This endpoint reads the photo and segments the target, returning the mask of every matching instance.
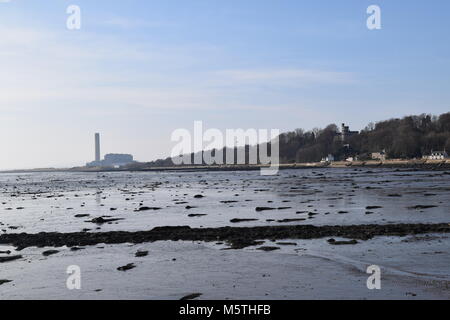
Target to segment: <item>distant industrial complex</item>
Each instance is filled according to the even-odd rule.
[[[100,143],[100,134],[95,132],[95,161],[90,162],[85,165],[88,167],[112,167],[117,168],[131,164],[135,162],[131,154],[106,154],[103,160],[101,160]]]

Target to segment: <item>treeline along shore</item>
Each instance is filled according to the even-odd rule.
[[[445,156],[442,162],[438,163],[422,161],[438,150],[442,154],[450,153],[450,112],[437,116],[426,114],[415,116],[408,116],[401,119],[392,119],[369,124],[362,131],[352,131],[343,124],[340,130],[336,124],[331,124],[322,130],[318,128],[308,131],[301,129],[283,133],[278,137],[279,153],[279,163],[296,167],[323,166],[322,160],[331,159],[331,166],[414,166],[418,165],[424,167],[446,166]],[[129,169],[174,167],[174,161],[171,157],[146,163],[133,164]],[[249,164],[249,156],[250,150],[256,147],[248,145],[234,148],[235,160],[238,153],[245,154],[245,164]],[[222,151],[223,159],[222,163],[228,163],[227,158],[231,150],[224,147]],[[264,149],[271,150],[272,142],[256,146],[258,150]],[[195,163],[196,154],[191,153],[182,158],[191,159],[190,163]],[[212,150],[212,154],[216,155],[217,150]],[[376,153],[381,157],[375,158]],[[349,159],[359,161],[345,161]],[[382,161],[373,161],[374,158]]]
[[[385,168],[400,169],[423,170],[432,170],[445,171],[450,170],[450,160],[416,160],[394,159],[393,160],[377,161],[339,161],[327,163],[322,162],[300,163],[279,164],[279,170],[294,169],[323,169],[327,168],[331,169],[336,168]],[[0,171],[0,173],[20,173],[43,172],[145,172],[180,171],[178,172],[189,171],[255,171],[261,169],[262,165],[191,165],[185,166],[181,165],[177,166],[171,166],[158,167],[150,166],[129,167],[121,168],[95,168],[79,167],[67,169],[55,169],[51,168],[45,169],[21,170],[7,171]]]
[[[327,168],[331,169],[336,168],[381,168],[404,169],[429,170],[441,170],[443,171],[450,170],[450,160],[410,160],[394,159],[396,160],[376,161],[339,161],[327,163],[321,162],[279,164],[280,170],[293,169],[314,169]],[[179,166],[151,167],[121,168],[74,168],[67,171],[84,172],[93,172],[138,171],[136,172],[145,171],[181,171],[179,172],[188,171],[247,171],[260,170],[263,165],[190,165],[186,166],[180,165]]]

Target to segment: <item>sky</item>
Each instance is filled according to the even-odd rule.
[[[439,114],[450,111],[450,2],[446,0],[370,0],[322,0],[312,1],[290,0],[70,0],[0,0],[0,170],[45,167],[68,167],[82,165],[94,159],[94,132],[101,132],[102,153],[131,153],[138,161],[149,161],[170,156],[172,146],[171,135],[174,130],[184,128],[192,131],[196,120],[202,120],[205,128],[232,129],[243,128],[293,130],[297,128],[311,129],[345,121],[354,130],[363,129],[368,123],[406,115],[426,113]],[[376,4],[381,8],[381,30],[369,30],[366,25],[368,6]],[[69,30],[66,25],[69,5],[78,5],[81,11],[81,29]]]

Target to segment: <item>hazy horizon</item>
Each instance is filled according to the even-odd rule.
[[[344,3],[328,0],[305,4],[295,0],[275,1],[177,1],[173,0],[153,2],[138,0],[124,2],[96,1],[48,1],[44,3],[13,0],[0,2],[0,83],[2,90],[0,97],[1,170],[80,166],[94,159],[94,132],[101,133],[102,153],[130,153],[138,162],[170,157],[172,132],[180,127],[192,130],[194,121],[201,120],[207,128],[250,128],[279,129],[283,132],[299,128],[310,129],[344,121],[354,130],[362,130],[368,123],[415,114],[428,113],[437,115],[450,111],[450,46],[448,40],[450,2],[441,0],[430,3],[426,1],[367,1],[349,0]],[[382,12],[382,30],[368,30],[366,8],[372,4],[380,5]],[[73,3],[81,8],[81,30],[66,29],[67,7]]]

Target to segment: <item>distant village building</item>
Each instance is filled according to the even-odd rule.
[[[335,157],[331,154],[330,154],[326,157],[322,158],[321,162],[323,163],[327,162],[331,162],[335,161]]]
[[[386,161],[386,153],[384,149],[383,151],[379,152],[372,153],[372,155],[371,155],[373,160],[377,160]]]
[[[449,156],[447,152],[445,151],[432,151],[430,156],[425,156],[426,159],[433,160],[444,160],[449,158]]]
[[[349,126],[346,126],[345,123],[342,123],[341,127],[341,131],[340,136],[343,143],[344,141],[344,143],[352,136],[359,134],[359,131],[351,131],[349,128]]]

